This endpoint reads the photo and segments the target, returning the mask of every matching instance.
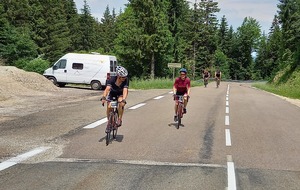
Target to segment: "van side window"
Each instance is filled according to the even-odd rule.
[[[114,63],[111,59],[110,64],[110,72],[114,72]]]
[[[82,70],[83,68],[83,64],[81,63],[73,63],[72,66],[73,69]]]
[[[117,61],[114,61],[114,71],[116,71],[117,63]]]
[[[63,59],[59,61],[56,65],[58,68],[59,69],[65,69],[66,67],[67,60]]]

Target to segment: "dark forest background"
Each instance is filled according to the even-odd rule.
[[[97,52],[103,54],[116,55],[121,65],[125,66],[133,77],[146,78],[171,77],[172,71],[167,67],[168,63],[182,63],[184,67],[188,69],[189,75],[192,79],[199,78],[203,70],[208,69],[211,73],[220,68],[225,78],[236,80],[273,80],[278,72],[286,70],[284,78],[288,78],[292,72],[299,68],[300,62],[300,0],[278,0],[278,12],[274,17],[270,30],[266,33],[262,33],[259,22],[254,18],[246,17],[241,25],[235,30],[229,25],[225,15],[219,20],[216,15],[221,9],[214,0],[201,0],[198,4],[191,5],[187,0],[129,0],[124,10],[110,10],[108,6],[102,18],[98,20],[91,15],[90,7],[85,0],[82,8],[78,12],[74,0],[0,0],[0,62],[4,65],[15,66],[22,69],[41,73],[63,55],[69,52],[80,52],[84,53]]]

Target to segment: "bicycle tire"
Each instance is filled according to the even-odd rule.
[[[181,124],[182,110],[182,105],[180,104],[178,105],[177,114],[177,123],[176,127],[178,130]]]
[[[108,124],[107,128],[110,130],[107,132],[106,133],[106,147],[110,142],[111,135],[112,129],[113,120],[113,116],[111,113],[109,116]]]
[[[106,146],[108,146],[110,141],[110,136],[111,132],[110,131],[106,133]]]
[[[113,138],[116,139],[118,127],[116,123],[116,122],[118,118],[118,112],[114,112],[114,124],[112,134],[113,134]]]

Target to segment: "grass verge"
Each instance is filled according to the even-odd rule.
[[[252,85],[255,87],[278,95],[290,98],[296,99],[300,99],[300,86],[298,86],[292,85],[288,83],[286,84],[276,85],[268,83],[256,83]]]
[[[135,89],[140,89],[144,90],[151,89],[171,89],[173,88],[173,84],[175,79],[160,78],[154,79],[150,79],[144,80],[135,78],[131,80],[130,81],[130,85],[129,83],[130,88]],[[203,84],[202,82],[198,81],[191,81],[191,85],[192,87],[197,86],[202,86]]]

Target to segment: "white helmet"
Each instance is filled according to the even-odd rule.
[[[121,66],[117,66],[116,68],[116,72],[118,76],[123,77],[127,77],[128,73],[128,72],[125,68]]]

